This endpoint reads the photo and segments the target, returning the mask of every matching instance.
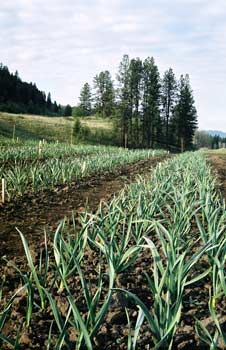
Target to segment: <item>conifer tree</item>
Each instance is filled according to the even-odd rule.
[[[190,84],[189,76],[188,73],[185,77],[181,74],[179,85],[178,101],[175,110],[175,119],[177,143],[180,147],[182,152],[192,147],[194,134],[197,127],[197,113],[196,109],[192,90]]]
[[[112,115],[114,111],[115,103],[115,95],[113,83],[110,72],[108,71],[103,71],[98,74],[94,77],[95,99],[95,106],[98,113],[102,115],[102,117],[108,117]]]
[[[173,71],[170,67],[164,74],[162,82],[162,113],[164,129],[165,141],[166,146],[167,150],[169,148],[169,144],[172,143],[173,135],[169,133],[169,127],[171,119],[173,115],[176,100],[177,94],[177,84],[175,76]]]
[[[79,98],[80,102],[79,107],[81,112],[83,116],[87,116],[91,115],[92,111],[92,97],[91,88],[89,84],[87,83],[85,83],[81,90],[80,96]]]
[[[118,103],[119,121],[119,125],[121,133],[121,142],[122,146],[126,147],[128,146],[129,124],[130,119],[131,121],[132,111],[131,101],[130,86],[130,70],[129,72],[130,64],[130,60],[128,55],[124,55],[121,62],[119,66],[119,70],[117,76],[118,86],[117,93]]]
[[[69,104],[67,105],[66,106],[64,110],[64,116],[72,116],[72,108]]]
[[[46,105],[47,109],[47,113],[51,112],[52,106],[51,96],[50,91],[47,96],[47,100]]]
[[[143,64],[143,100],[142,104],[143,126],[143,144],[149,147],[153,147],[155,142],[159,142],[161,125],[160,116],[160,96],[161,90],[160,77],[157,65],[156,65],[153,57],[151,58],[148,57]]]
[[[130,76],[130,94],[132,113],[132,118],[130,122],[130,133],[131,145],[135,147],[137,147],[141,146],[141,120],[140,115],[141,96],[142,90],[141,92],[142,76],[142,62],[139,57],[135,59],[132,59],[130,62],[129,72]]]

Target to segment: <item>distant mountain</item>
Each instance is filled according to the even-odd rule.
[[[221,131],[217,130],[207,130],[207,133],[212,136],[215,136],[216,135],[221,137],[224,138],[226,137],[226,132]]]

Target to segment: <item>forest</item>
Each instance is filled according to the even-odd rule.
[[[56,103],[56,101],[52,102],[51,95],[49,92],[46,96],[45,92],[39,90],[34,83],[23,82],[19,76],[19,72],[10,73],[8,67],[0,63],[0,111],[12,113],[26,113],[31,114],[56,116],[59,115],[71,115],[70,105],[64,107]]]
[[[131,148],[154,148],[158,147],[170,149],[175,151],[193,149],[193,137],[198,124],[194,98],[188,74],[182,75],[177,79],[171,67],[161,76],[158,68],[153,57],[148,57],[143,61],[139,58],[134,58],[130,59],[128,55],[124,55],[119,67],[115,83],[113,80],[110,71],[105,71],[101,72],[94,77],[94,81],[93,88],[86,82],[81,90],[79,105],[74,110],[78,116],[84,116],[93,114],[94,112],[103,117],[115,116],[116,126],[121,139],[121,145]]]

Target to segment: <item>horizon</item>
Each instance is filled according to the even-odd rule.
[[[88,0],[85,4],[80,0],[75,4],[70,0],[66,0],[63,4],[58,0],[46,3],[42,0],[18,0],[16,4],[13,0],[8,0],[7,4],[1,4],[0,9],[1,47],[3,47],[1,61],[12,72],[18,71],[22,80],[35,83],[40,90],[51,93],[52,99],[63,105],[69,104],[74,106],[78,101],[78,97],[83,84],[87,81],[92,86],[93,76],[103,70],[109,70],[114,80],[120,62],[124,54],[143,59],[148,56],[153,56],[162,76],[164,71],[172,67],[178,79],[181,74],[189,74],[196,104],[200,130],[225,130],[224,113],[226,101],[226,93],[223,87],[224,81],[223,77],[226,70],[224,63],[224,57],[226,53],[226,47],[224,40],[226,25],[224,21],[226,13],[226,3],[222,0],[217,0],[214,4],[209,0],[184,0],[182,5],[179,0],[174,0],[169,4],[166,0],[154,1],[150,2],[143,0],[138,4],[134,1],[123,1],[115,0],[107,4],[102,0]]]

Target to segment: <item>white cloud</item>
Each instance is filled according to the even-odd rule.
[[[99,70],[108,69],[115,74],[121,57],[125,53],[143,58],[154,55],[162,73],[171,65],[179,77],[181,73],[190,73],[200,118],[200,127],[205,128],[218,127],[226,130],[226,126],[224,113],[226,101],[226,95],[224,87],[224,77],[226,73],[225,57],[226,53],[226,0],[171,0],[142,0],[138,2],[134,0],[75,0],[15,0],[8,0],[0,5],[0,30],[1,60],[12,70],[18,70],[23,79],[36,82],[39,88],[51,92],[53,97],[62,103],[75,103],[82,85],[86,81],[92,82],[93,77]]]

